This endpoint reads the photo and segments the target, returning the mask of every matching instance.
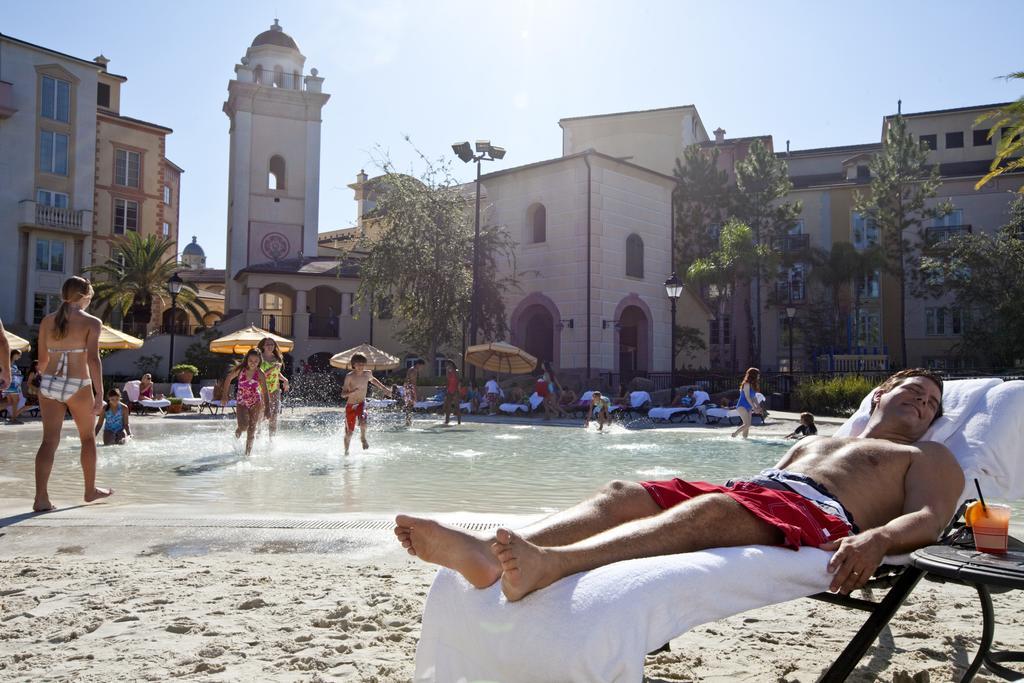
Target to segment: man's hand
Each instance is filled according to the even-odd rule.
[[[847,595],[854,590],[861,588],[869,581],[887,553],[889,546],[888,537],[879,529],[875,529],[843,538],[818,546],[823,550],[835,552],[828,564],[827,570],[834,575],[829,590],[833,592],[840,592]]]

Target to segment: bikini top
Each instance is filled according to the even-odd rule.
[[[85,353],[88,349],[80,348],[78,349],[48,349],[48,353],[53,354],[60,354],[59,360],[53,376],[58,377],[62,377],[66,374],[68,359],[68,354],[73,353]]]

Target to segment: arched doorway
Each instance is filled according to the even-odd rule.
[[[173,309],[167,309],[163,312],[162,319],[162,331],[169,334],[173,330],[175,335],[189,335],[189,319],[187,314],[180,306]]]
[[[619,324],[617,352],[619,373],[624,382],[639,374],[646,374],[650,369],[649,346],[649,321],[645,312],[639,307],[635,305],[628,305],[622,311],[619,317]]]
[[[549,311],[541,305],[534,305],[527,308],[522,317],[524,330],[523,339],[523,349],[537,358],[539,362],[554,361],[554,321]]]

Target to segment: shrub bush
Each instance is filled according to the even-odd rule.
[[[793,395],[794,410],[808,411],[816,415],[835,416],[849,416],[856,410],[864,396],[876,387],[876,381],[859,375],[845,375],[824,379],[814,379],[800,383],[795,387]]]

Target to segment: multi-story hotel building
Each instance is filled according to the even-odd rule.
[[[62,280],[111,257],[110,239],[130,231],[168,236],[174,242],[176,251],[181,169],[165,158],[166,137],[172,129],[120,114],[120,89],[126,78],[108,71],[106,57],[86,60],[0,34],[3,59],[0,63],[0,240],[8,248],[0,249],[0,288],[15,295],[0,297],[0,317],[14,329],[31,327],[59,305]]]

